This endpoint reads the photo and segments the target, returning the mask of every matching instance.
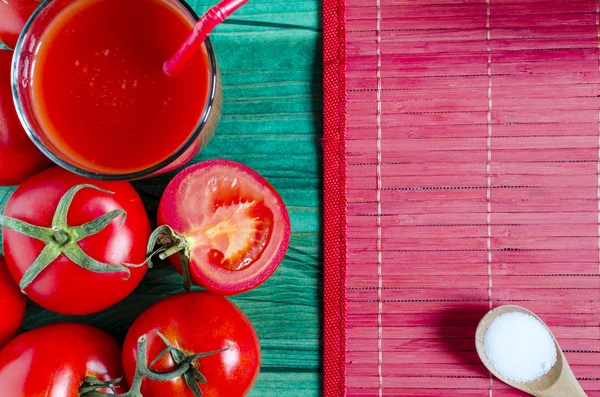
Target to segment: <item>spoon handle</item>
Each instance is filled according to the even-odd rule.
[[[573,375],[559,378],[553,386],[546,390],[542,391],[535,395],[539,397],[587,397],[587,395]]]
[[[588,397],[581,387],[576,388],[571,388],[563,389],[559,390],[557,389],[547,390],[536,395],[539,397]]]

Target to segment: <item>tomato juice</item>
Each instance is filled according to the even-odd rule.
[[[29,92],[33,117],[36,121],[38,134],[60,153],[59,157],[81,169],[102,174],[133,174],[141,172],[169,160],[189,142],[208,111],[216,65],[211,65],[211,55],[206,45],[202,45],[180,74],[174,77],[167,76],[163,71],[163,65],[187,37],[195,22],[194,17],[176,0],[72,0],[52,20],[43,31],[31,60]]]

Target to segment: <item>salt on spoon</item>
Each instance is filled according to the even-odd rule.
[[[557,361],[557,350],[551,334],[543,324],[531,315],[515,311],[502,314],[493,320],[484,335],[484,351],[491,364],[502,377],[515,382],[522,383],[537,380],[547,373]]]
[[[476,333],[476,346],[479,357],[491,373],[501,380],[509,385],[534,396],[545,397],[588,397],[585,393],[574,376],[559,345],[546,324],[532,312],[519,306],[508,305],[495,308],[486,314],[479,324]]]

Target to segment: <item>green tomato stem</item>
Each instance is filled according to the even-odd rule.
[[[146,368],[145,361],[146,363],[146,348],[147,338],[145,335],[138,338],[137,354],[136,373],[130,390],[124,393],[117,394],[111,393],[107,393],[96,390],[89,390],[88,392],[89,387],[82,384],[79,394],[80,397],[104,397],[108,396],[115,397],[142,397],[141,388],[144,377],[143,373]],[[99,384],[97,387],[98,389],[105,388],[110,388]],[[108,387],[108,383],[103,385]]]
[[[54,237],[57,243],[61,246],[63,246],[67,244],[71,239],[69,235],[66,231],[62,230],[58,227],[52,227],[52,231],[54,232]]]
[[[156,254],[158,251],[153,251],[156,245],[161,245],[162,250],[159,255],[159,258],[163,260],[172,255],[179,253],[180,260],[184,282],[183,281],[184,290],[189,291],[192,285],[192,280],[190,268],[190,257],[191,253],[188,243],[184,237],[176,232],[169,225],[163,225],[155,229],[151,235],[147,247],[147,261],[150,267],[152,266],[152,256]]]
[[[94,378],[89,379],[82,384],[79,393],[79,397],[104,397],[108,396],[117,397],[143,397],[141,389],[144,378],[155,381],[164,382],[180,377],[184,378],[188,386],[192,391],[196,397],[202,397],[202,393],[198,386],[198,383],[205,383],[206,379],[200,373],[193,363],[197,359],[226,351],[229,347],[225,349],[203,353],[195,354],[186,356],[184,352],[174,347],[167,338],[157,331],[155,331],[168,347],[154,359],[150,365],[147,364],[147,336],[143,335],[138,339],[137,350],[136,372],[130,390],[124,393],[118,394],[112,394],[98,391],[98,389],[111,388],[112,384],[118,383],[121,379],[108,382],[101,382]],[[151,369],[152,366],[167,354],[171,354],[177,366],[175,369],[169,372],[158,372]]]

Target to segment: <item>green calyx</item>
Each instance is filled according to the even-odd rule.
[[[179,255],[184,281],[183,285],[185,290],[190,291],[192,284],[192,279],[190,269],[190,258],[191,252],[188,244],[184,237],[177,233],[169,225],[162,225],[153,231],[149,239],[147,247],[148,267],[152,267],[152,257],[158,254],[161,261],[174,254],[179,253]],[[157,244],[161,246],[158,250],[153,251]]]
[[[194,394],[195,397],[202,397],[203,394],[199,387],[199,383],[207,383],[205,378],[193,363],[200,358],[224,352],[229,348],[210,352],[186,355],[184,352],[174,347],[166,337],[156,330],[155,332],[167,346],[148,366],[147,361],[147,338],[145,334],[138,339],[137,353],[136,372],[131,387],[129,391],[121,394],[115,394],[115,384],[119,383],[122,379],[117,379],[107,382],[103,382],[95,378],[87,377],[81,385],[79,391],[79,397],[104,397],[108,396],[117,397],[143,397],[141,390],[142,383],[144,378],[155,381],[163,382],[178,378],[183,377],[187,385]],[[171,372],[159,372],[151,369],[158,361],[169,353],[177,366]],[[110,389],[112,394],[100,392],[101,389]]]
[[[150,368],[167,354],[171,354],[173,360],[179,367],[186,366],[186,370],[182,375],[186,383],[196,397],[202,397],[202,392],[199,387],[199,384],[207,382],[206,378],[200,373],[197,367],[193,365],[193,361],[197,359],[226,351],[228,349],[219,350],[210,352],[187,355],[182,351],[174,347],[166,337],[159,332],[155,331],[157,335],[161,338],[167,347],[153,360],[149,366]],[[189,362],[189,365],[185,364]]]
[[[20,220],[0,215],[0,225],[4,227],[42,241],[46,244],[44,248],[36,259],[24,274],[19,284],[20,288],[23,292],[39,275],[42,271],[61,255],[64,255],[74,263],[87,270],[97,273],[124,273],[124,280],[129,279],[130,271],[127,266],[102,263],[90,257],[77,243],[85,238],[98,233],[106,227],[115,219],[121,216],[121,227],[125,221],[127,213],[123,210],[113,210],[89,222],[79,226],[68,226],[67,221],[67,213],[76,193],[85,188],[91,188],[107,194],[113,193],[88,184],[82,184],[73,187],[62,197],[56,209],[50,228],[33,225]]]
[[[85,377],[79,389],[79,394],[83,396],[87,393],[93,392],[102,389],[108,389],[112,391],[113,395],[116,394],[116,389],[118,388],[117,384],[123,380],[123,378],[116,379],[105,382],[101,381],[94,377]]]

